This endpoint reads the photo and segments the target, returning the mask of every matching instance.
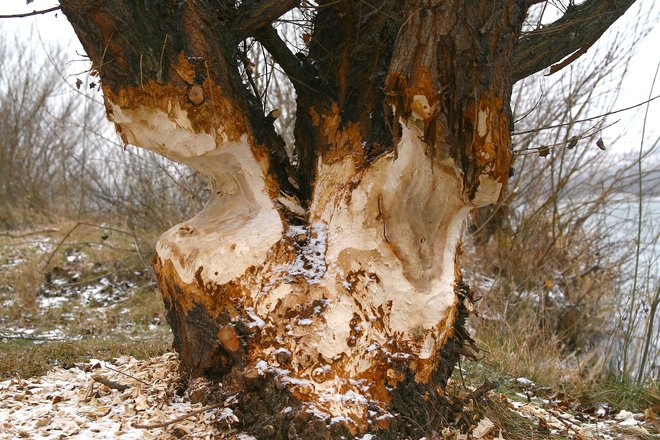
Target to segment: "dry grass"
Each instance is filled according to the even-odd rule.
[[[477,335],[478,346],[484,350],[484,363],[492,369],[499,372],[505,373],[513,377],[525,377],[539,384],[547,386],[555,386],[564,382],[566,373],[562,363],[562,354],[558,338],[551,336],[542,335],[540,331],[531,324],[532,319],[525,322],[515,323],[486,322],[479,326],[479,331]]]
[[[83,340],[72,342],[52,342],[39,344],[26,340],[14,340],[0,343],[0,380],[16,377],[25,378],[42,375],[55,366],[70,367],[78,363],[85,362],[90,359],[109,360],[125,355],[130,355],[140,359],[148,358],[160,355],[170,349],[170,337],[161,336],[147,340],[132,340],[122,337]]]
[[[129,234],[121,233],[121,226],[116,226],[111,230],[90,226],[74,227],[76,222],[66,222],[44,229],[52,232],[39,234],[17,233],[0,238],[0,299],[4,309],[0,319],[2,326],[0,341],[0,378],[17,376],[24,377],[41,374],[56,365],[69,365],[92,358],[110,359],[125,354],[141,357],[157,356],[171,347],[171,333],[165,322],[165,315],[162,300],[141,258],[134,250],[134,241]]]
[[[538,424],[514,411],[508,403],[502,401],[496,396],[492,398],[485,399],[480,405],[480,409],[484,416],[491,420],[502,432],[504,438],[514,440],[548,439],[559,438],[559,436],[554,436],[547,432],[540,430]]]
[[[500,391],[506,393],[510,378],[523,377],[530,379],[538,386],[551,388],[587,405],[606,403],[617,409],[643,411],[649,404],[648,394],[653,385],[614,380],[611,376],[612,323],[616,316],[617,293],[622,279],[619,269],[622,262],[608,255],[607,240],[596,235],[587,236],[579,225],[566,224],[563,232],[553,236],[551,221],[543,211],[536,211],[536,217],[519,219],[514,232],[508,231],[497,233],[479,246],[467,246],[465,269],[489,277],[487,282],[475,277],[471,283],[483,297],[477,308],[482,316],[471,321],[479,347],[483,350],[481,363],[468,363],[468,374],[476,385],[486,379],[503,379]]]
[[[34,312],[36,308],[36,303],[42,279],[42,272],[37,259],[33,257],[18,265],[15,271],[12,283],[16,292],[21,310],[29,312]]]

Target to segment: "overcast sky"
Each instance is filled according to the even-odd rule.
[[[636,4],[610,29],[591,51],[596,50],[598,45],[606,45],[608,39],[618,31],[633,27],[648,18],[649,35],[636,47],[636,53],[630,65],[623,83],[623,88],[614,108],[622,108],[642,102],[648,98],[653,77],[660,59],[660,26],[651,26],[660,21],[660,2],[653,0],[637,0]],[[74,61],[82,59],[79,55],[83,50],[66,18],[60,13],[52,12],[48,14],[25,18],[4,19],[0,23],[5,35],[15,34],[21,38],[29,38],[40,49],[42,45],[40,40],[56,42],[64,46],[67,58],[72,61],[68,66],[68,72],[72,74],[82,72],[88,67]],[[621,121],[602,136],[615,138],[617,134],[626,133],[616,144],[611,146],[616,152],[627,152],[638,150],[641,137],[642,123],[645,106],[633,110],[620,115]],[[23,0],[0,0],[0,15],[29,12],[35,10],[42,10],[58,5],[58,1],[48,0],[35,0],[28,4]],[[660,98],[650,104],[645,142],[648,146],[660,136]],[[654,89],[653,96],[660,94],[660,77]],[[70,82],[76,82],[73,77]]]

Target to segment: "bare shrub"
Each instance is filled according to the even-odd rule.
[[[612,108],[632,52],[617,45],[630,44],[631,38],[612,38],[607,54],[596,54],[607,61],[597,65],[587,58],[570,66],[554,80],[532,77],[517,87],[514,112],[516,121],[514,142],[515,166],[508,193],[499,204],[476,212],[466,250],[468,265],[464,273],[485,295],[479,310],[483,319],[475,320],[476,334],[491,354],[487,359],[503,371],[532,376],[550,384],[569,383],[578,390],[592,385],[605,374],[620,375],[625,368],[639,369],[641,355],[625,357],[627,332],[632,332],[638,339],[656,332],[653,287],[646,289],[645,301],[631,295],[632,266],[635,260],[635,248],[629,241],[635,226],[624,218],[618,219],[617,212],[632,203],[628,193],[638,179],[647,178],[653,168],[641,166],[652,158],[654,148],[649,148],[637,157],[632,158],[601,150],[622,141],[611,135],[621,130],[610,129],[611,118],[588,118]],[[645,320],[648,331],[642,331],[640,309],[650,311]],[[658,353],[657,348],[645,350],[647,360]],[[652,284],[657,274],[649,271],[644,279]],[[643,35],[638,29],[630,29],[635,41]],[[652,369],[641,367],[649,378]],[[529,89],[540,91],[530,98]]]
[[[16,227],[29,221],[52,220],[54,216],[68,214],[72,209],[72,203],[80,197],[80,184],[77,178],[81,164],[78,157],[85,131],[71,128],[80,119],[90,120],[90,126],[100,119],[99,112],[90,112],[71,95],[64,93],[66,86],[56,73],[51,61],[38,57],[35,50],[28,46],[25,39],[14,39],[0,38],[0,225],[11,228]],[[56,62],[63,63],[65,58],[60,50],[52,49],[52,57]]]

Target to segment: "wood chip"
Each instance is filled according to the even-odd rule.
[[[486,417],[484,417],[479,423],[472,433],[474,439],[480,439],[484,438],[488,435],[495,430],[496,426],[491,420]]]

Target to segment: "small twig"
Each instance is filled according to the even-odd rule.
[[[538,98],[534,105],[523,115],[519,118],[514,121],[514,125],[523,120],[533,112],[539,105],[543,99],[545,94],[544,90],[543,89],[541,85],[541,93]]]
[[[59,289],[65,288],[76,287],[89,284],[98,281],[111,275],[114,272],[109,272],[90,279],[81,280],[81,281],[63,284],[55,284],[51,282],[46,282],[47,286]]]
[[[578,432],[574,426],[575,426],[575,424],[569,420],[560,415],[555,413],[551,413],[555,418],[563,424],[569,429],[577,433]]]
[[[209,410],[217,408],[225,404],[221,402],[192,411],[191,412],[171,420],[164,422],[152,424],[144,424],[132,423],[131,426],[135,428],[146,429],[150,429],[161,428],[178,422],[188,418],[194,415],[205,412]]]
[[[462,385],[463,389],[463,390],[467,390],[467,387],[465,381],[465,377],[464,379],[462,364],[460,356],[457,359],[458,366],[458,370]]]
[[[523,149],[518,150],[514,150],[512,153],[515,155],[519,155],[534,154],[539,153],[543,151],[548,151],[552,148],[558,147],[585,139],[591,137],[600,132],[601,132],[619,122],[621,120],[617,120],[607,125],[596,129],[598,123],[583,132],[564,141],[559,142],[552,144],[546,145],[542,145],[538,147],[531,147]],[[592,132],[592,130],[596,130]]]
[[[124,391],[132,387],[129,385],[120,384],[120,383],[112,381],[103,376],[99,374],[93,374],[92,379],[96,382],[98,382],[110,388],[115,389],[120,391]]]
[[[61,8],[60,6],[56,6],[51,8],[43,10],[34,10],[31,12],[19,14],[1,15],[0,14],[0,19],[9,18],[21,18],[38,15],[60,10]]]
[[[122,252],[135,252],[137,253],[135,249],[118,247],[106,242],[92,241],[78,241],[74,242],[69,242],[62,246],[73,247],[87,246],[91,247],[94,246],[103,247]],[[43,241],[47,243],[47,241]]]
[[[55,233],[59,231],[59,229],[53,228],[48,228],[48,229],[33,231],[17,234],[8,231],[6,232],[2,232],[0,233],[0,237],[21,238],[28,236],[34,235],[43,234]]]
[[[605,117],[611,115],[630,110],[641,106],[651,102],[656,99],[660,98],[660,94],[654,97],[647,100],[631,106],[584,119],[558,124],[541,127],[519,132],[514,132],[510,135],[514,136],[531,133],[550,129],[559,128],[565,126],[572,125],[576,123],[585,122]]]
[[[0,339],[26,340],[43,341],[49,341],[58,342],[67,341],[67,339],[59,338],[52,338],[35,336],[17,335],[4,335],[0,334]]]
[[[42,270],[46,270],[47,269],[49,265],[51,260],[61,247],[69,236],[73,233],[74,230],[82,224],[82,223],[79,222],[71,228],[62,239],[58,244],[54,251],[51,252],[44,265]]]
[[[498,381],[489,381],[487,380],[481,385],[471,393],[468,396],[468,400],[472,400],[476,402],[478,400],[484,395],[488,392],[495,389],[500,385]]]
[[[137,254],[147,270],[152,271],[151,266],[146,261],[140,248],[137,235],[134,233],[112,227],[86,222],[77,222],[67,233],[58,244],[56,248],[52,251],[43,267],[43,271],[47,269],[51,261],[54,256],[64,244],[68,237],[80,226],[88,226],[124,234],[131,237]]]
[[[151,388],[151,384],[148,383],[132,375],[122,371],[114,368],[107,365],[103,365],[104,367],[110,370],[126,376]]]
[[[167,43],[168,38],[168,34],[166,34],[164,38],[163,46],[162,46],[159,63],[159,70],[157,74],[157,78],[158,82],[162,82],[163,66],[163,58]]]

